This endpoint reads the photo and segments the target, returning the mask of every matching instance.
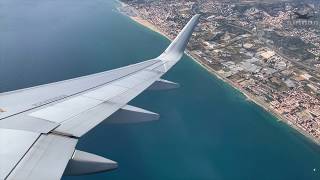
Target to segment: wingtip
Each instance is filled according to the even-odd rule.
[[[194,15],[194,17],[200,18],[201,16],[201,14],[198,14]]]
[[[197,19],[197,21],[199,21],[201,17],[201,14],[196,14],[191,18]]]
[[[202,14],[196,14],[189,20],[191,21],[195,21],[195,25],[196,24],[199,22],[201,15]]]
[[[159,56],[159,59],[168,59],[178,61],[182,56],[184,51],[193,32],[195,27],[196,27],[199,22],[201,15],[199,14],[197,14],[193,16],[181,31],[178,35],[169,46],[165,51],[164,53]],[[169,57],[170,55],[170,59]]]

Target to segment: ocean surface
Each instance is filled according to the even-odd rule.
[[[122,180],[274,180],[320,180],[320,148],[298,133],[246,99],[241,93],[211,75],[186,55],[164,78],[180,83],[182,88],[167,91],[144,92],[130,104],[162,114],[159,121],[140,124],[98,126],[79,141],[77,148],[109,158],[119,163],[119,169],[106,173],[75,177],[64,177],[63,180],[94,180],[99,179]],[[169,43],[166,39],[134,22],[116,11],[116,1],[106,0],[0,0],[0,92],[8,91],[85,75],[119,67],[155,57],[162,52]]]

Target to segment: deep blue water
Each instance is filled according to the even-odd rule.
[[[141,124],[98,126],[80,140],[77,148],[109,158],[119,163],[119,169],[108,173],[76,177],[64,177],[65,180],[100,179],[131,180],[135,179],[160,180],[178,180],[182,179],[207,180],[320,180],[320,149],[294,130],[279,122],[272,116],[254,104],[249,102],[237,91],[208,73],[189,58],[185,56],[182,61],[167,74],[164,78],[181,83],[181,88],[174,90],[158,92],[145,92],[129,104],[150,110],[161,114],[160,121]],[[155,57],[169,44],[168,40],[135,23],[115,10],[115,1],[106,0],[0,0],[0,92],[66,79],[119,67]]]

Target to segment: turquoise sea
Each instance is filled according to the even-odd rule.
[[[75,177],[64,177],[63,180],[92,180],[101,179],[124,180],[241,180],[320,180],[320,148],[298,133],[285,125],[253,103],[247,101],[242,94],[220,80],[211,75],[186,55],[164,78],[180,83],[182,87],[175,90],[156,92],[144,92],[130,104],[162,114],[159,121],[141,124],[99,126],[85,136],[80,140],[77,148],[109,158],[119,163],[119,169],[106,173]],[[116,11],[116,1],[107,0],[0,0],[0,92],[12,90],[80,76],[120,67],[155,57],[169,44],[168,40],[134,22]]]

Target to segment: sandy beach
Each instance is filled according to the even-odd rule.
[[[129,17],[134,21],[150,29],[151,30],[160,34],[168,39],[169,39],[160,29],[151,23],[149,21],[142,18],[138,16],[127,16]]]
[[[171,40],[163,31],[153,24],[147,20],[143,18],[139,15],[139,12],[132,8],[128,5],[118,0],[119,5],[120,3],[120,8],[118,8],[119,12],[120,12],[134,21],[139,24],[153,31],[158,33],[168,39]],[[131,12],[127,13],[125,9],[128,8],[129,6]]]

